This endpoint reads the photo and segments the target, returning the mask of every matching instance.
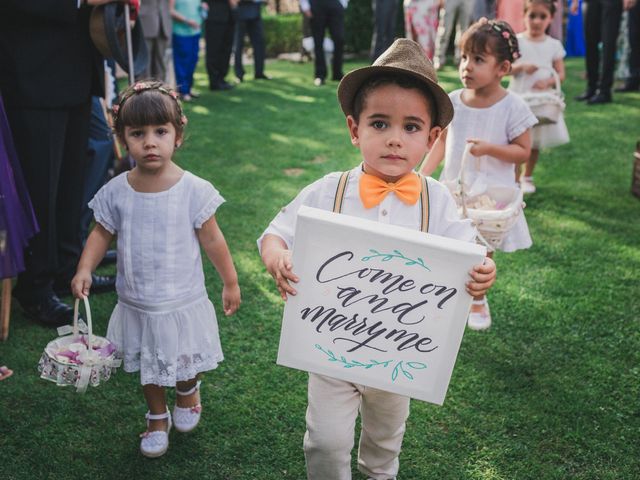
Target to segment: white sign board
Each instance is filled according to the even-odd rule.
[[[465,290],[469,270],[484,259],[486,250],[483,246],[308,207],[301,207],[298,214],[292,258],[293,270],[301,279],[295,286],[298,293],[286,300],[277,363],[282,365],[373,387],[441,405],[444,400],[465,327],[472,297]]]

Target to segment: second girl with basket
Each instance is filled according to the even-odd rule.
[[[444,158],[445,163],[440,179],[449,185],[456,184],[460,178],[463,156],[467,143],[471,144],[471,160],[466,162],[464,175],[466,192],[472,196],[481,194],[493,185],[517,188],[514,172],[516,166],[526,161],[530,154],[531,147],[530,128],[538,122],[524,101],[501,86],[501,79],[510,72],[512,63],[519,57],[518,43],[511,27],[504,21],[489,21],[483,18],[471,26],[461,37],[461,58],[459,72],[464,88],[451,92],[450,96],[455,112],[453,120],[447,129],[440,135],[421,170],[424,175],[431,175]],[[505,235],[497,249],[508,252],[528,248],[532,243],[524,215],[520,214],[515,224]],[[491,317],[486,296],[474,298],[467,325],[472,329],[483,330],[491,326]]]

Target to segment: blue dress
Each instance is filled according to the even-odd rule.
[[[584,57],[586,51],[584,34],[582,10],[582,0],[580,0],[577,15],[568,14],[566,42],[565,49],[568,57]]]

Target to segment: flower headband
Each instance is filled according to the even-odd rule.
[[[479,21],[481,25],[488,24],[500,36],[502,40],[506,42],[508,46],[509,52],[513,61],[517,60],[520,56],[519,48],[516,36],[509,30],[509,26],[505,22],[492,20],[488,20],[486,17],[482,17]]]
[[[175,101],[178,108],[178,112],[180,117],[180,124],[184,127],[187,123],[187,118],[184,113],[180,103],[178,93],[166,87],[161,82],[147,82],[137,82],[128,89],[124,91],[119,100],[119,102],[111,107],[111,111],[113,116],[113,121],[114,125],[117,125],[119,113],[126,101],[133,96],[141,93],[145,91],[155,90],[170,97]]]
[[[518,43],[517,39],[513,33],[509,31],[507,27],[503,24],[493,21],[489,21],[489,23],[493,29],[500,34],[502,38],[506,41],[508,45],[509,51],[513,60],[517,60],[520,56]]]

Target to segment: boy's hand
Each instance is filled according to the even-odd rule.
[[[537,71],[538,70],[538,66],[534,64],[527,64],[523,65],[523,70],[524,70],[526,74],[531,74]]]
[[[265,262],[265,266],[274,279],[283,300],[287,301],[287,294],[292,295],[296,295],[297,292],[289,282],[298,282],[299,278],[292,272],[291,251],[283,249],[272,255],[268,262]]]
[[[79,270],[73,278],[71,282],[71,290],[74,297],[80,299],[82,299],[89,296],[90,289],[92,282],[92,276],[90,271]]]
[[[238,309],[240,305],[241,301],[241,294],[240,289],[238,283],[230,285],[224,285],[222,293],[223,309],[226,316],[233,315]]]
[[[494,283],[496,278],[496,263],[490,258],[486,256],[484,263],[474,266],[473,270],[470,273],[472,280],[466,283],[466,288],[467,292],[474,297],[479,297],[484,295]]]

